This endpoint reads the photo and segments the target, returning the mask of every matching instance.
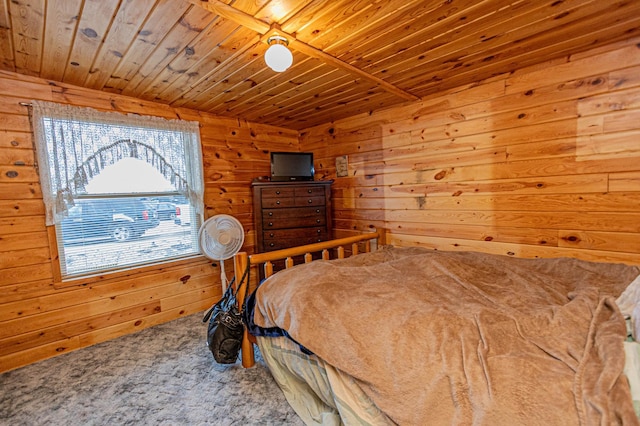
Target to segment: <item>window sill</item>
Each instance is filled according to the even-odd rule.
[[[109,283],[135,277],[176,270],[177,269],[182,269],[186,267],[200,265],[206,263],[215,263],[202,255],[195,255],[191,257],[179,260],[139,267],[118,271],[71,279],[66,281],[62,281],[54,282],[54,289],[63,289],[75,287],[83,287]]]

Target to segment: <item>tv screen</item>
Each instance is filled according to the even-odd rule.
[[[314,179],[314,174],[313,153],[307,152],[271,152],[271,181],[310,181]]]

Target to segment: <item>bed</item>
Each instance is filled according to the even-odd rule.
[[[244,270],[249,265],[265,265],[266,279],[246,299],[247,333],[242,352],[245,367],[253,364],[253,344],[257,344],[264,360],[287,399],[306,424],[399,424],[403,425],[442,424],[561,424],[639,424],[634,405],[637,364],[637,343],[628,341],[627,323],[633,329],[633,317],[640,294],[640,267],[627,265],[589,262],[575,259],[525,259],[471,252],[444,252],[415,247],[370,246],[380,235],[376,233],[298,248],[254,255],[239,254],[236,258],[236,270]],[[287,269],[271,275],[273,259],[286,258]],[[312,261],[311,253],[319,250],[323,253],[321,261]],[[304,264],[294,265],[293,258],[306,253]],[[343,247],[332,257],[328,251],[347,245],[348,258]]]

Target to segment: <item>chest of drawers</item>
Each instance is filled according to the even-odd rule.
[[[331,240],[331,210],[330,187],[333,181],[316,181],[312,182],[252,182],[253,199],[256,237],[256,252],[265,252],[323,241]]]

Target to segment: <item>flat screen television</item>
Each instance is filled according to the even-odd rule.
[[[313,153],[309,152],[271,152],[270,156],[271,164],[271,181],[310,181],[314,180],[314,172]]]

